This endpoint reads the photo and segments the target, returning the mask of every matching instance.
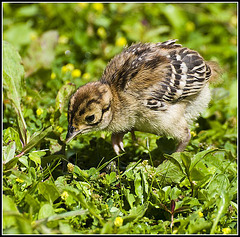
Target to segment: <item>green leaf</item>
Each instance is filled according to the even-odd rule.
[[[170,201],[171,200],[176,200],[179,196],[181,194],[181,190],[176,187],[172,187],[174,188],[171,188],[171,190],[169,194]]]
[[[8,196],[3,195],[2,197],[3,213],[3,229],[8,228],[11,226],[13,226],[16,222],[15,215],[14,217],[13,213],[19,214],[17,207],[13,199]],[[13,215],[8,215],[8,212],[11,212],[12,214]]]
[[[38,185],[39,192],[43,195],[45,199],[52,203],[60,196],[60,194],[57,188],[54,184],[40,183]]]
[[[52,131],[52,126],[49,127],[42,131],[38,135],[34,136],[35,137],[31,139],[29,143],[25,146],[24,147],[22,151],[22,152],[26,153],[27,152],[37,145],[48,133]]]
[[[87,202],[87,201],[82,193],[79,193],[78,196],[77,195],[79,202],[80,200],[81,205],[84,209],[88,209],[88,210],[93,216],[97,218],[101,225],[103,226],[104,224],[102,217],[100,216],[96,210],[97,210],[97,207],[90,202]]]
[[[23,144],[27,144],[27,128],[21,109],[21,98],[24,94],[23,77],[24,79],[24,69],[22,65],[21,64],[21,58],[17,51],[16,51],[12,45],[5,41],[3,43],[3,86],[7,93],[7,96],[11,101],[13,105],[17,115],[17,119],[21,137]]]
[[[108,182],[110,184],[116,181],[116,172],[111,172],[110,174],[106,174],[106,179]]]
[[[45,155],[47,153],[43,151],[34,151],[30,153],[29,156],[30,159],[35,162],[36,165],[41,165],[41,157]]]
[[[189,168],[189,172],[191,172],[194,167],[209,154],[216,152],[218,149],[215,149],[211,150],[206,150],[198,153],[194,156],[190,166]]]
[[[56,99],[56,103],[55,108],[56,111],[59,110],[61,114],[63,111],[64,107],[66,103],[69,99],[70,95],[75,91],[76,87],[74,84],[70,83],[69,83],[65,85],[61,87],[61,88],[58,92]]]
[[[91,195],[90,187],[91,189],[91,187],[89,183],[85,182],[81,181],[83,182],[78,182],[76,186],[81,192],[82,193],[86,195],[86,197],[90,197]]]
[[[14,169],[12,169],[11,171],[13,175],[14,173],[15,178],[18,178],[24,181],[24,184],[25,182],[27,186],[31,185],[32,183],[32,181],[30,177],[28,177],[30,176],[18,170]]]
[[[88,213],[88,210],[78,209],[80,210],[77,210],[66,212],[56,215],[54,215],[48,218],[48,221],[58,220],[59,219],[63,219],[69,217],[74,217],[79,215],[83,215]]]
[[[66,212],[59,214],[55,214],[55,210],[53,208],[50,204],[44,204],[39,212],[38,221],[37,219],[34,223],[34,227],[36,227],[41,224],[44,223],[48,223],[46,222],[52,221],[64,219],[70,217],[75,217],[79,215],[81,215],[80,216],[88,213],[88,210],[83,210],[83,209]],[[50,211],[46,210],[50,206],[51,206]],[[41,217],[43,218],[40,218]],[[60,222],[59,223],[60,225]]]
[[[20,162],[25,166],[28,168],[29,168],[29,164],[28,161],[29,161],[28,157],[23,155],[24,156],[19,157],[19,162]],[[30,169],[33,168],[32,166]]]
[[[191,163],[191,157],[190,157],[191,155],[189,153],[183,152],[182,151],[181,156],[182,162],[185,168],[185,172],[188,174],[189,174],[189,170]]]
[[[133,203],[135,202],[135,198],[133,194],[129,192],[131,191],[130,190],[125,188],[124,189],[124,193],[127,200],[129,204],[131,209],[133,208]]]
[[[41,164],[43,167],[50,163],[52,163],[56,160],[59,159],[59,160],[61,159],[62,160],[66,157],[62,154],[57,154],[55,155],[51,155],[42,157],[41,160]]]
[[[206,175],[200,179],[198,179],[200,181],[198,181],[196,186],[195,184],[195,189],[197,189],[203,185],[205,185],[208,181],[209,183],[209,181],[212,176],[211,174],[207,175]],[[195,180],[196,180],[196,179],[192,179]]]
[[[135,175],[134,185],[135,189],[135,192],[137,196],[141,201],[142,203],[143,201],[143,193],[142,180],[141,176],[139,172],[138,171]]]
[[[179,166],[169,160],[164,160],[157,168],[156,173],[160,175],[161,175],[162,179],[163,180],[165,185],[171,183],[177,183],[181,182],[185,175],[183,172],[179,172]],[[179,165],[181,164],[178,161]]]
[[[209,184],[208,189],[209,197],[211,198],[217,196],[215,195],[220,195],[222,192],[222,190],[227,190],[229,187],[230,183],[228,178],[226,174],[219,174],[213,178]]]
[[[130,208],[129,214],[130,215],[128,215],[123,218],[124,224],[125,224],[129,222],[135,222],[139,219],[144,215],[148,208],[148,202],[145,203],[141,205],[135,206],[131,209]]]
[[[18,17],[34,17],[37,13],[38,15],[39,9],[38,5],[30,4],[26,6],[23,6],[17,10],[16,15]]]
[[[145,171],[144,173],[141,169],[141,171],[140,174],[141,172],[142,182],[143,190],[146,195],[148,194],[149,188],[148,179],[148,175]]]
[[[14,128],[10,127],[8,127],[5,131],[4,129],[4,133],[3,140],[6,144],[7,143],[10,141],[15,141],[16,147],[17,150],[21,151],[22,149],[22,144],[20,140],[19,134]]]
[[[183,174],[185,174],[180,164],[177,159],[174,159],[176,158],[172,155],[164,154],[164,157],[167,159],[177,167],[182,173]]]
[[[31,194],[27,193],[24,198],[24,200],[32,209],[34,213],[37,212],[39,212],[40,204],[40,203],[37,199],[32,196],[34,195],[29,195]]]
[[[43,204],[45,205],[41,206],[40,211],[39,209],[38,219],[41,219],[49,217],[55,214],[54,209],[52,206],[53,205],[47,204]]]
[[[81,169],[76,165],[74,165],[74,167],[73,172],[79,176],[81,177],[81,176],[85,178],[88,178],[89,176],[89,175],[86,171]]]
[[[15,141],[10,142],[6,147],[3,147],[3,164],[5,164],[14,158],[16,147]]]
[[[230,196],[225,190],[227,189],[221,189],[221,193],[220,198],[218,203],[217,201],[218,208],[216,218],[215,217],[214,222],[212,226],[210,234],[214,234],[218,223],[220,219],[224,213],[227,209],[230,204]]]
[[[31,179],[31,180],[35,181],[37,178],[37,173],[36,175],[37,172],[35,168],[34,167],[30,167],[29,170],[29,175]]]
[[[8,146],[4,147],[3,148],[3,167],[4,171],[8,170],[14,167],[16,164],[18,160],[18,157],[14,157],[15,155],[16,146],[15,145],[15,141],[13,141],[9,143]]]
[[[13,44],[19,51],[22,46],[27,45],[31,42],[31,33],[35,32],[31,29],[30,24],[27,23],[29,22],[20,22],[10,26],[4,33],[4,39]],[[20,36],[22,37],[19,37]]]
[[[166,186],[162,188],[162,190],[164,193],[164,200],[167,201],[171,200],[170,197],[171,190],[171,186]]]
[[[196,234],[200,232],[200,231],[204,229],[207,230],[211,228],[212,224],[212,222],[208,220],[206,220],[203,218],[196,218],[198,219],[190,220],[190,223],[188,227],[189,234]]]

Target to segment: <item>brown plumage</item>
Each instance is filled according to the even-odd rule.
[[[115,151],[118,155],[120,150],[124,150],[122,140],[125,133],[136,130],[161,135],[169,135],[177,139],[179,143],[176,151],[183,151],[190,140],[190,136],[189,126],[200,114],[207,107],[210,100],[209,80],[217,76],[217,68],[216,64],[205,61],[197,52],[181,46],[180,44],[175,44],[176,40],[169,40],[162,43],[138,43],[124,49],[120,54],[115,56],[108,64],[100,80],[96,82],[91,82],[81,87],[71,96],[69,104],[68,119],[69,125],[67,137],[67,143],[76,135],[98,130],[104,130],[112,132],[112,143]]]

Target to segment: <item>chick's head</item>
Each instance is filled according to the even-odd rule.
[[[78,88],[78,89],[71,97],[69,102],[68,115],[68,132],[66,138],[68,142],[73,139],[76,135],[85,133],[104,129],[108,126],[112,119],[112,111],[111,107],[112,95],[111,91],[108,85],[97,82],[92,82],[94,83],[89,83],[83,86]]]

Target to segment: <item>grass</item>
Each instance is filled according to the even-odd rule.
[[[236,42],[237,22],[236,3],[193,3],[179,4],[157,3],[50,3],[18,4],[4,3],[3,8],[3,132],[3,173],[2,177],[3,229],[3,234],[237,234],[237,77]],[[118,156],[114,155],[109,132],[96,132],[79,136],[66,146],[65,141],[67,130],[67,106],[69,97],[77,87],[99,78],[107,63],[114,55],[120,52],[125,44],[129,45],[133,42],[160,42],[176,37],[182,45],[199,51],[205,59],[217,61],[223,70],[223,74],[218,83],[211,86],[212,100],[208,108],[192,127],[192,138],[184,153],[171,153],[175,144],[174,139],[136,132],[137,141],[133,141],[129,132],[124,138],[125,153]],[[117,163],[116,169],[111,169],[111,160]]]

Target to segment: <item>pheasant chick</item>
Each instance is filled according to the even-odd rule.
[[[124,152],[123,141],[123,135],[130,131],[139,131],[161,135],[170,135],[178,140],[178,145],[175,151],[183,151],[191,138],[189,126],[204,110],[208,105],[211,98],[209,87],[209,82],[212,78],[217,77],[217,66],[212,62],[207,62],[200,56],[198,52],[194,51],[175,43],[177,40],[170,40],[160,43],[138,43],[124,49],[120,54],[115,56],[108,64],[100,80],[96,82],[92,82],[78,88],[76,92],[72,95],[69,102],[68,117],[68,132],[66,138],[68,142],[73,139],[76,135],[101,130],[112,132],[112,143],[114,150],[118,155],[122,149]]]

